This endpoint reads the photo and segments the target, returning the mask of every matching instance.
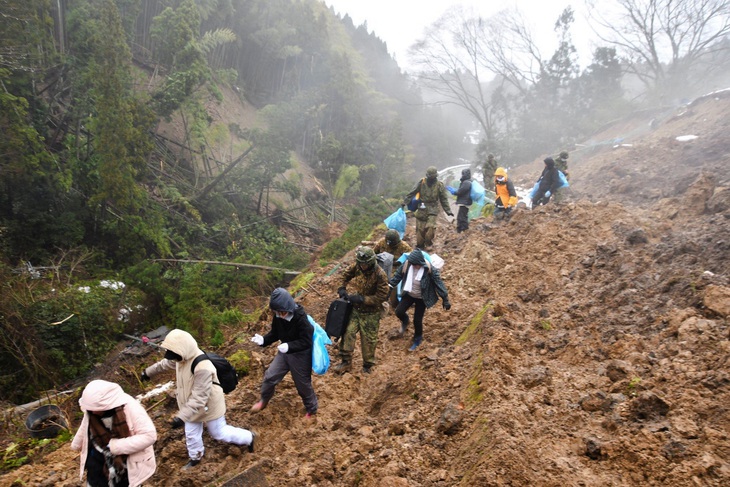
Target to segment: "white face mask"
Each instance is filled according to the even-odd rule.
[[[290,322],[293,317],[293,313],[289,312],[284,312],[276,311],[275,313],[277,317],[283,319]]]

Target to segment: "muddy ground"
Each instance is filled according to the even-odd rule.
[[[571,154],[571,191],[567,202],[517,212],[508,223],[494,224],[490,218],[475,219],[462,235],[442,220],[434,251],[446,260],[442,273],[453,307],[447,312],[438,304],[425,314],[423,346],[409,353],[410,338],[392,338],[399,323],[391,312],[381,320],[378,364],[370,375],[362,374],[358,347],[352,372],[339,377],[331,372],[313,379],[321,406],[316,425],[303,422],[304,409],[289,376],[282,382],[268,408],[255,415],[247,411],[256,400],[263,372],[277,350],[254,348],[247,337],[269,330],[267,321],[240,325],[223,351],[226,355],[243,348],[254,352],[253,370],[228,397],[228,423],[254,429],[259,435],[255,453],[206,438],[207,454],[196,470],[180,471],[187,460],[182,433],[166,426],[175,406],[172,397],[154,398],[145,403],[158,427],[158,469],[147,486],[456,486],[715,486],[730,485],[730,218],[730,98],[713,95],[679,111],[664,112],[653,124],[641,117],[603,130],[593,141],[620,140],[617,144],[594,143]],[[78,457],[66,445],[0,477],[0,485],[78,486]],[[313,269],[317,277],[299,300],[313,317],[323,324],[328,304],[336,295],[341,267],[353,257],[349,255],[341,262]],[[123,382],[132,394],[143,391],[130,372],[159,358],[157,351],[140,357],[120,352],[101,368],[103,378]],[[541,162],[514,171],[513,179],[528,185],[538,176]],[[75,402],[63,405],[76,428]],[[695,140],[678,142],[676,136],[697,135]],[[334,347],[329,351],[334,365],[338,358]],[[406,239],[414,242],[411,226]]]

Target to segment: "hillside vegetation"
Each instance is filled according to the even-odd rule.
[[[285,379],[267,409],[255,415],[247,411],[257,399],[263,372],[277,350],[255,348],[247,338],[268,329],[269,317],[245,319],[226,329],[226,340],[219,350],[230,356],[242,350],[252,353],[250,372],[228,399],[228,422],[256,430],[260,434],[255,454],[207,439],[206,457],[194,471],[179,471],[187,460],[182,434],[166,425],[176,406],[173,397],[154,398],[145,403],[158,426],[158,469],[149,486],[245,485],[250,486],[443,486],[460,485],[721,486],[730,483],[729,393],[730,323],[730,179],[729,98],[715,95],[691,104],[687,111],[666,116],[653,130],[644,130],[650,120],[624,120],[622,146],[599,145],[572,160],[570,201],[517,212],[509,222],[495,225],[489,218],[472,220],[470,230],[458,235],[444,220],[433,250],[446,260],[442,273],[453,307],[428,309],[424,323],[425,343],[415,352],[408,352],[408,339],[391,338],[399,323],[392,313],[382,318],[376,366],[370,375],[361,374],[358,350],[352,372],[339,377],[330,372],[313,380],[321,404],[316,425],[305,424],[300,400],[290,379]],[[54,452],[41,452],[28,464],[0,476],[0,485],[78,485],[78,457],[64,444]],[[328,304],[336,295],[341,268],[353,258],[351,252],[340,261],[310,267],[307,285],[297,289],[297,298],[318,322],[323,323]],[[97,372],[100,377],[120,382],[132,393],[143,392],[135,374],[160,355],[148,348],[131,347],[143,356],[118,351]],[[538,167],[514,170],[514,178],[529,183],[538,177]],[[75,426],[78,421],[75,393],[62,405]],[[267,300],[259,297],[240,307],[245,313],[265,309]],[[616,125],[595,137],[600,141],[618,137]],[[677,136],[696,134],[694,141],[678,142]],[[406,238],[413,243],[412,220]],[[373,230],[373,238],[383,234],[382,226]],[[334,346],[329,355],[337,362]]]

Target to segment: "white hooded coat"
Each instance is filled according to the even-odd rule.
[[[178,417],[187,422],[203,422],[215,420],[225,415],[226,409],[224,394],[221,387],[212,383],[219,382],[215,367],[210,360],[202,360],[196,366],[194,375],[191,371],[192,362],[198,356],[203,354],[192,335],[182,330],[176,329],[170,331],[160,346],[181,356],[184,360],[178,361],[164,359],[149,367],[145,371],[148,376],[152,377],[165,370],[176,370],[177,401],[179,410]]]
[[[89,424],[88,411],[95,412],[108,411],[120,406],[124,406],[124,412],[130,433],[130,437],[122,438],[112,438],[108,445],[110,452],[114,455],[127,455],[127,468],[130,487],[138,486],[154,474],[156,467],[153,445],[157,438],[155,426],[144,408],[136,399],[125,393],[118,384],[101,380],[93,380],[86,386],[79,401],[79,405],[85,413],[80,426],[71,444],[72,449],[81,451],[80,460],[81,464],[80,479],[83,479],[89,444]]]

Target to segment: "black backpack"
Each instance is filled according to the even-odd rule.
[[[204,352],[194,359],[191,366],[191,371],[194,375],[196,365],[203,360],[210,360],[215,367],[218,379],[221,382],[214,382],[214,384],[220,386],[226,395],[235,389],[238,383],[238,376],[236,370],[227,359],[214,353],[208,353]]]

